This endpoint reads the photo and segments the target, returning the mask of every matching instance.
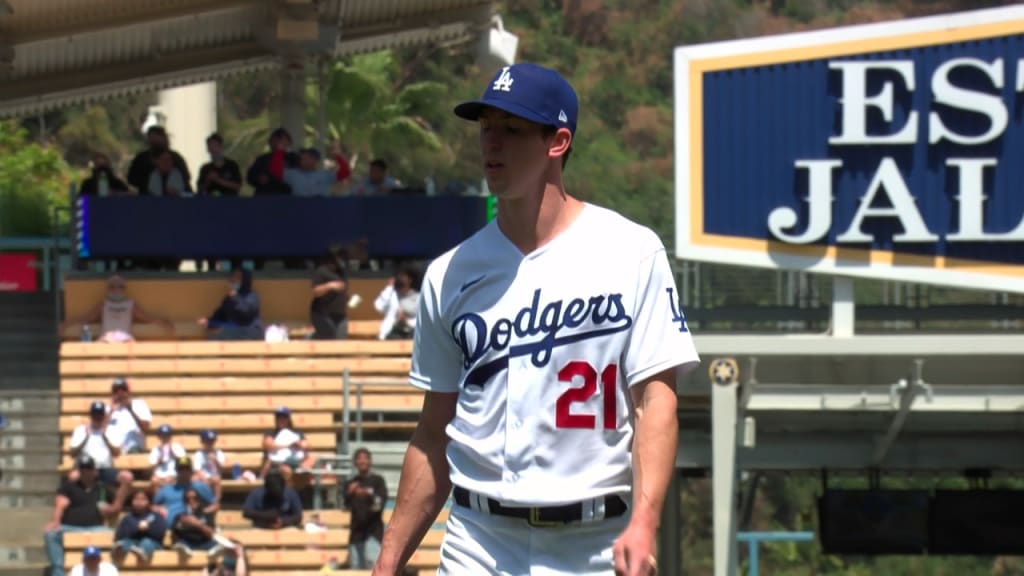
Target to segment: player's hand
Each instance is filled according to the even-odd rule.
[[[639,524],[631,522],[615,542],[613,548],[614,569],[616,576],[651,576],[657,573],[656,561],[654,550],[655,533],[653,529]]]

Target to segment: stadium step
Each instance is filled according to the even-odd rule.
[[[41,576],[48,565],[42,546],[42,529],[52,516],[54,497],[60,478],[56,470],[60,457],[60,437],[57,426],[59,411],[58,340],[55,333],[54,295],[40,294],[0,294],[0,395],[0,411],[8,421],[7,429],[0,431],[0,518],[0,576]]]

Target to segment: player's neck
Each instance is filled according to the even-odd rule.
[[[497,220],[500,231],[524,254],[528,254],[550,242],[569,227],[583,209],[583,203],[565,193],[563,188],[557,183],[547,182],[542,192],[513,199],[499,199]]]

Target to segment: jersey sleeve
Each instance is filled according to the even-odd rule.
[[[623,360],[625,378],[630,387],[649,377],[667,369],[676,368],[680,371],[687,371],[697,366],[699,359],[678,298],[678,294],[665,249],[660,248],[641,262],[638,272],[637,297],[632,330]]]
[[[71,437],[70,444],[72,448],[77,448],[81,446],[86,442],[87,438],[87,433],[85,425],[78,425],[74,430]]]
[[[132,411],[138,416],[140,420],[147,422],[152,422],[152,414],[150,409],[145,401],[141,399],[133,399]]]
[[[410,375],[410,381],[412,385],[427,391],[449,393],[458,392],[462,369],[462,355],[453,338],[449,333],[441,308],[440,282],[435,279],[432,266],[424,280],[419,300],[417,315],[418,321],[414,336],[414,347]]]

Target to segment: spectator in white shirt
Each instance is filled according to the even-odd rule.
[[[314,462],[315,457],[310,451],[309,443],[304,434],[296,429],[293,423],[291,412],[289,408],[283,406],[276,409],[275,414],[275,430],[265,433],[263,443],[266,456],[260,475],[263,478],[270,469],[272,464],[277,464],[285,477],[286,481],[290,480],[293,472],[300,468],[310,468]]]
[[[100,482],[109,486],[132,481],[131,473],[127,471],[118,472],[114,467],[114,460],[122,451],[111,441],[107,432],[108,428],[108,415],[106,405],[101,401],[95,401],[90,405],[89,422],[77,425],[72,434],[70,444],[70,453],[72,457],[77,458],[83,454],[90,456],[96,465]],[[70,481],[77,481],[77,470],[73,470],[69,475]]]
[[[98,342],[127,342],[134,341],[132,330],[133,323],[160,323],[169,335],[174,333],[174,325],[168,319],[156,317],[142,308],[126,295],[126,281],[119,274],[113,274],[108,280],[106,297],[94,306],[91,310],[81,317],[67,320],[60,325],[59,332],[63,333],[69,322],[73,324],[84,324],[101,323],[101,329]]]
[[[165,484],[173,482],[177,479],[177,471],[176,462],[179,458],[187,456],[185,449],[178,443],[173,441],[173,431],[171,425],[163,424],[157,428],[156,433],[161,443],[152,449],[149,455],[149,461],[151,468],[154,490]]]
[[[401,268],[390,282],[377,297],[374,304],[376,310],[384,316],[379,333],[379,339],[407,339],[412,338],[415,330],[419,298],[418,283],[418,275],[413,268]]]
[[[103,562],[101,550],[95,546],[88,546],[83,550],[82,563],[71,569],[70,576],[118,576],[119,572],[116,566],[108,562]]]
[[[128,383],[124,378],[116,378],[112,384],[112,395],[107,433],[112,443],[120,449],[122,454],[145,453],[146,449],[145,435],[149,432],[152,420],[152,414],[147,404],[144,400],[132,397]]]
[[[225,456],[222,450],[216,448],[217,434],[214,430],[207,429],[200,432],[200,439],[203,447],[196,451],[192,459],[195,473],[193,479],[207,483],[212,488],[216,501],[221,501],[222,491],[221,481],[225,462]]]

